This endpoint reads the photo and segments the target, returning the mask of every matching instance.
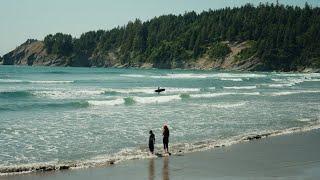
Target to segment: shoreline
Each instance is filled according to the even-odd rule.
[[[66,171],[79,170],[93,169],[98,168],[108,168],[121,165],[133,161],[144,161],[148,159],[158,159],[162,157],[148,156],[147,149],[143,149],[140,153],[132,152],[133,154],[130,155],[126,154],[125,157],[118,157],[117,154],[108,156],[103,159],[82,161],[83,162],[76,162],[53,164],[45,163],[33,164],[21,166],[7,166],[0,168],[0,177],[11,177],[27,175],[32,175],[42,173],[58,173]],[[242,145],[252,141],[254,142],[270,138],[285,136],[295,135],[301,133],[308,133],[314,131],[320,131],[320,124],[318,121],[308,125],[301,127],[295,127],[282,130],[277,130],[269,132],[265,132],[258,134],[253,133],[245,135],[233,137],[225,140],[220,141],[208,140],[196,142],[189,144],[184,143],[174,144],[170,146],[171,152],[173,157],[187,156],[194,153],[200,153],[204,152],[213,151],[226,148],[231,148],[236,145]],[[159,144],[156,148],[156,152],[161,152],[161,146]]]
[[[221,148],[200,152],[196,152],[180,156],[176,156],[129,161],[106,168],[104,167],[90,168],[82,170],[51,172],[53,173],[36,173],[11,176],[4,176],[0,177],[9,180],[32,179],[37,180],[44,179],[48,180],[59,179],[74,180],[91,179],[147,179],[151,180],[158,179],[162,179],[166,180],[173,179],[219,179],[223,180],[228,179],[307,179],[320,179],[320,156],[318,153],[320,146],[319,137],[320,139],[320,128],[308,131],[271,137],[255,141],[250,141]]]

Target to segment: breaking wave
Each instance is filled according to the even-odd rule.
[[[10,79],[0,79],[0,83],[14,83],[31,84],[61,84],[74,83],[74,81],[70,81],[50,80],[43,81],[31,80],[26,80]]]
[[[147,77],[145,75],[137,74],[122,74],[119,76],[126,77],[131,77],[136,78],[140,78]]]
[[[150,94],[155,94],[155,92],[154,90],[158,88],[156,87],[139,87],[139,88],[121,89],[111,88],[104,91],[104,94],[109,95],[126,94],[135,94],[139,93]],[[199,88],[180,88],[170,87],[166,87],[164,92],[162,93],[169,94],[176,93],[193,92],[198,92],[202,90]]]
[[[183,73],[179,74],[179,73],[177,74],[169,74],[153,76],[149,76],[152,78],[156,78],[173,79],[195,79],[193,78],[199,79],[210,78],[214,78],[223,80],[227,80],[242,81],[242,78],[262,78],[267,76],[265,74],[261,74],[243,73],[219,73],[205,74],[187,73]]]
[[[165,103],[173,101],[182,100],[190,98],[209,98],[222,96],[233,95],[241,95],[256,96],[261,94],[258,92],[245,92],[241,93],[235,92],[229,92],[227,93],[212,93],[196,94],[192,94],[184,93],[177,95],[167,95],[161,96],[141,97],[137,96],[127,97],[119,97],[115,99],[107,100],[90,100],[87,102],[91,105],[96,106],[108,106],[121,105],[144,104]]]
[[[209,104],[193,104],[191,105],[198,106],[199,106],[207,108],[226,108],[226,109],[230,108],[234,108],[246,105],[248,103],[246,102],[239,102],[237,103],[225,103]]]
[[[219,80],[226,81],[237,81],[235,82],[243,81],[242,78],[222,78]]]
[[[274,92],[269,95],[274,96],[280,96],[291,95],[296,94],[311,93],[320,93],[320,91],[318,90],[313,90],[315,91],[309,90],[305,90],[301,91],[292,91],[278,92]]]
[[[232,87],[222,87],[225,89],[234,89],[238,90],[245,89],[255,89],[258,87],[256,86],[234,86]]]
[[[74,83],[74,81],[62,81],[56,80],[52,80],[50,81],[26,81],[27,83],[42,84],[61,84]]]
[[[190,95],[190,97],[197,98],[204,98],[217,97],[221,96],[234,95],[248,95],[248,96],[252,95],[257,96],[255,95],[260,95],[260,93],[258,92],[243,93],[229,92],[224,92],[222,93],[215,93],[199,94],[194,94]]]

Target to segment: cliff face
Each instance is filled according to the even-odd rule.
[[[45,48],[44,49],[44,44],[42,41],[32,40],[28,40],[12,51],[4,55],[2,64],[5,65],[26,65],[33,66],[31,65],[50,66],[52,65],[57,66],[61,66],[65,65],[65,60],[53,55],[48,55]]]
[[[43,41],[32,40],[28,40],[12,51],[4,55],[2,63],[4,65],[18,65],[41,66],[63,66],[86,67],[129,67],[152,68],[153,64],[149,63],[137,64],[122,64],[120,60],[117,52],[110,52],[106,54],[96,54],[91,57],[89,57],[78,55],[72,55],[68,57],[64,57],[55,55],[49,55],[46,51]],[[231,52],[224,58],[217,59],[211,58],[206,54],[200,58],[193,60],[188,60],[183,64],[183,68],[188,69],[214,69],[237,70],[247,70],[252,71],[267,70],[261,62],[259,58],[253,56],[245,60],[239,61],[236,57],[240,51],[244,49],[249,47],[248,42],[236,43],[230,43],[226,42],[230,48]],[[172,67],[175,68],[174,64]]]
[[[214,69],[233,70],[237,70],[258,71],[266,71],[269,69],[268,68],[264,66],[260,59],[255,56],[254,55],[248,58],[243,60],[239,60],[237,59],[237,55],[243,50],[247,48],[250,48],[250,44],[247,42],[238,43],[234,43],[224,42],[228,45],[230,49],[230,53],[224,58],[214,59],[216,58],[211,58],[206,54],[202,57],[198,59],[194,62],[189,65],[189,68],[196,69]]]

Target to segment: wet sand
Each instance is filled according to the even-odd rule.
[[[217,179],[221,180],[230,179],[257,179],[261,180],[270,179],[305,179],[316,180],[320,179],[320,130],[313,130],[308,132],[298,133],[267,138],[259,140],[254,140],[247,142],[226,147],[215,148],[209,151],[192,153],[181,156],[174,156],[141,160],[135,160],[121,163],[110,167],[60,171],[58,172],[35,173],[31,174],[11,176],[2,176],[0,179],[17,180],[83,180],[91,179],[98,180],[102,179],[123,180],[139,180],[143,179],[154,180],[162,179],[163,180],[172,180]]]

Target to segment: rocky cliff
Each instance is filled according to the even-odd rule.
[[[15,65],[44,66],[66,66],[67,62],[65,58],[56,56],[54,55],[48,55],[44,46],[44,43],[41,41],[29,39],[18,47],[12,51],[4,55],[2,64],[5,65]]]
[[[17,65],[40,66],[59,66],[92,67],[129,67],[152,68],[153,64],[149,63],[137,64],[122,64],[120,60],[117,52],[110,52],[106,54],[96,54],[91,57],[82,56],[74,54],[70,56],[66,57],[48,54],[42,41],[34,40],[28,40],[12,51],[7,54],[3,55],[2,65]],[[242,50],[250,47],[249,43],[245,42],[239,43],[234,43],[224,42],[229,46],[231,51],[226,57],[222,58],[210,58],[208,54],[204,54],[201,58],[186,61],[182,68],[189,69],[215,69],[238,70],[247,70],[251,71],[260,70],[266,70],[259,58],[253,56],[245,60],[239,61],[236,57]]]
[[[3,58],[2,64],[5,65],[17,65],[40,66],[62,66],[85,67],[89,67],[90,65],[88,60],[89,58],[85,56],[75,55],[70,56],[66,57],[67,56],[61,56],[52,54],[48,54],[45,48],[43,41],[33,40],[34,39],[30,39],[28,40],[22,44],[12,51],[4,55]]]

